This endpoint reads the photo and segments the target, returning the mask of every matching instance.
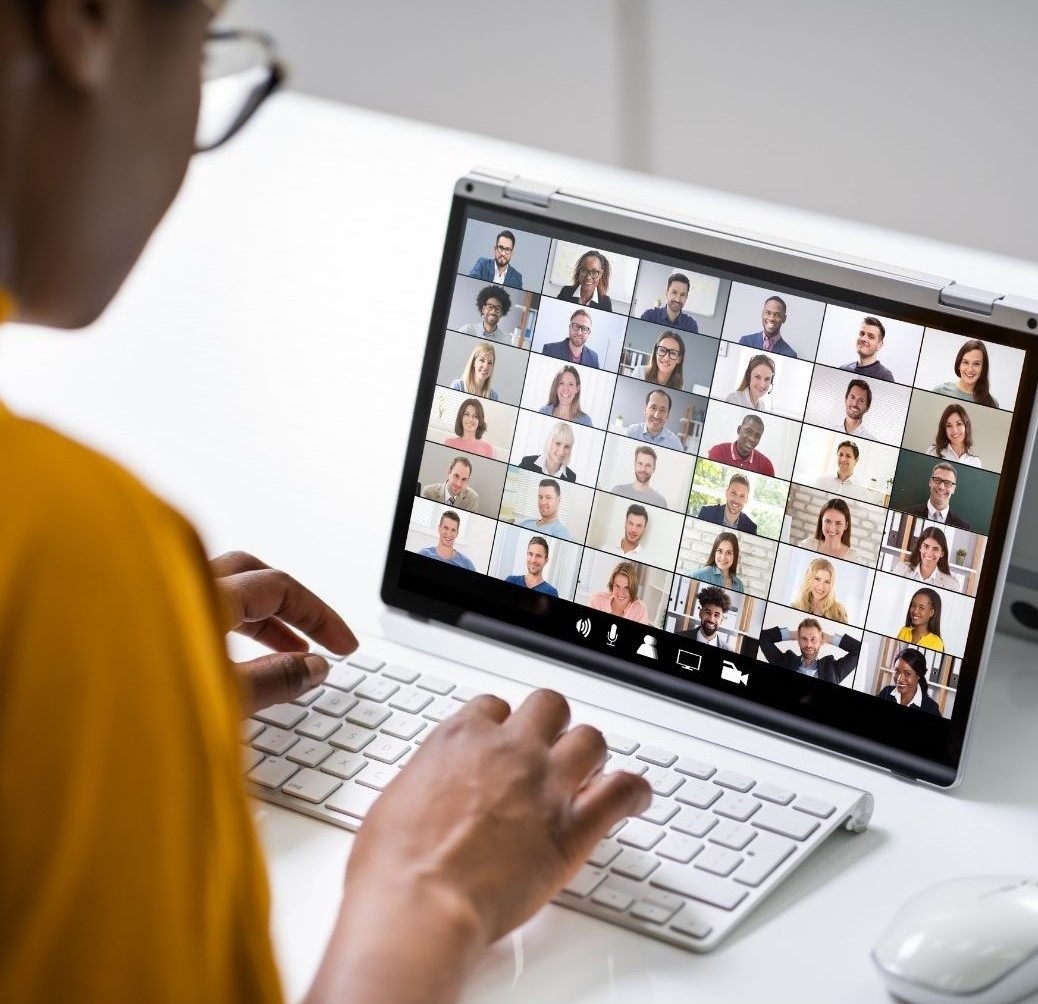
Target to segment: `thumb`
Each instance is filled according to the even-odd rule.
[[[242,683],[244,708],[246,716],[271,705],[293,700],[322,682],[328,673],[329,665],[323,657],[310,653],[299,652],[295,653],[274,653],[262,656],[247,662],[234,664],[235,671]]]

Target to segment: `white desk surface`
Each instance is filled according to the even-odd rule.
[[[42,417],[127,463],[197,522],[212,553],[239,546],[291,571],[335,603],[361,632],[379,637],[388,629],[377,588],[453,183],[473,165],[490,166],[643,204],[955,278],[964,283],[1038,298],[1038,265],[937,243],[305,98],[282,94],[227,149],[195,160],[180,199],[106,318],[84,335],[9,328],[0,335],[0,395],[15,409]],[[996,644],[965,783],[949,795],[652,698],[636,697],[632,705],[644,717],[867,788],[877,797],[873,826],[864,835],[839,835],[716,953],[698,957],[552,906],[488,952],[465,993],[470,1002],[744,1002],[777,999],[849,1004],[886,999],[867,952],[894,909],[914,891],[945,877],[984,871],[1038,872],[1038,670],[1033,647],[1002,637]],[[333,916],[351,838],[345,831],[278,809],[260,806],[257,815],[270,858],[274,931],[289,996],[302,994]],[[523,659],[530,682],[548,682],[577,699],[601,698],[603,687],[580,674]],[[459,658],[478,664],[486,652],[478,641],[456,636]],[[393,622],[394,638],[415,641],[440,629]]]

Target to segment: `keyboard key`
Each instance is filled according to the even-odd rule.
[[[788,789],[766,782],[759,782],[752,793],[758,798],[781,805],[786,805],[795,798],[795,793]]]
[[[311,712],[304,723],[296,728],[296,732],[304,736],[319,740],[325,740],[340,727],[339,719],[323,714]]]
[[[719,823],[718,818],[709,812],[698,809],[688,808],[681,810],[677,817],[670,824],[671,829],[697,837],[704,836]]]
[[[698,940],[706,938],[713,930],[711,926],[703,920],[696,917],[691,914],[682,914],[670,925],[670,929]]]
[[[365,701],[359,701],[346,715],[347,722],[372,729],[376,729],[389,719],[392,714],[390,710],[380,705]]]
[[[399,685],[389,680],[378,677],[369,677],[356,687],[353,692],[356,697],[380,703],[385,701],[400,689]]]
[[[370,787],[381,791],[399,774],[398,770],[394,767],[373,762],[369,762],[365,769],[357,775],[356,780],[358,784]]]
[[[346,780],[351,779],[367,766],[369,762],[362,755],[341,751],[333,753],[329,758],[322,763],[320,769],[325,772]]]
[[[633,902],[633,898],[629,895],[604,883],[590,896],[593,902],[621,912],[627,909]]]
[[[303,709],[290,703],[285,703],[267,707],[256,712],[253,716],[258,721],[284,729],[291,729],[306,717],[307,712]]]
[[[350,691],[359,683],[367,678],[366,674],[358,670],[342,664],[333,664],[324,682],[327,685],[343,691]]]
[[[764,803],[760,810],[753,818],[753,825],[762,829],[770,831],[799,841],[803,840],[818,828],[820,824],[817,820],[805,814],[789,809]]]
[[[587,862],[592,865],[601,868],[610,864],[620,853],[622,849],[620,845],[615,841],[611,839],[602,839],[589,856]]]
[[[620,844],[634,847],[644,850],[648,850],[655,846],[665,835],[665,831],[660,827],[639,819],[631,819],[623,829],[617,838]]]
[[[299,739],[294,734],[274,727],[267,727],[257,737],[253,739],[252,744],[256,749],[274,756],[280,756],[287,752]]]
[[[315,687],[296,698],[292,703],[304,707],[309,706],[318,697],[324,692],[322,687]]]
[[[700,852],[704,846],[702,841],[686,834],[671,832],[655,847],[655,853],[659,856],[685,864],[692,860],[696,854]]]
[[[410,748],[408,744],[389,736],[378,736],[364,748],[364,755],[369,758],[387,764],[393,764],[403,756]]]
[[[349,724],[340,726],[338,731],[331,736],[329,740],[333,746],[352,752],[358,752],[374,739],[376,733],[372,730]]]
[[[580,897],[587,897],[607,878],[607,872],[584,865],[565,887],[564,891]]]
[[[721,799],[712,806],[712,810],[717,814],[734,820],[745,821],[755,814],[761,806],[760,801],[750,796],[726,791]]]
[[[757,835],[758,831],[743,823],[725,819],[719,822],[717,826],[710,833],[709,840],[734,851],[742,851]]]
[[[632,755],[639,746],[637,742],[624,736],[609,732],[603,733],[608,750],[626,756]]]
[[[649,768],[648,765],[640,761],[622,755],[612,754],[609,757],[603,770],[606,774],[619,772],[622,771],[639,775],[644,775]]]
[[[642,745],[635,754],[636,758],[661,767],[669,767],[678,759],[677,755],[671,752],[652,746]]]
[[[742,861],[741,855],[720,846],[707,844],[695,860],[695,867],[723,877],[729,875]]]
[[[661,796],[670,797],[684,783],[684,779],[670,770],[652,766],[646,768],[643,775],[649,783],[654,793]]]
[[[645,901],[638,901],[631,909],[631,915],[639,919],[662,925],[668,921],[675,911],[672,909],[666,909],[658,905]]]
[[[417,680],[420,674],[414,669],[397,664],[388,664],[382,670],[382,676],[400,683],[406,684],[410,684]]]
[[[733,771],[727,770],[720,770],[712,779],[714,783],[726,788],[732,789],[739,792],[747,792],[756,784],[755,779]]]
[[[246,743],[250,741],[264,729],[263,724],[249,719],[241,723],[239,732],[241,741]]]
[[[411,714],[418,714],[432,702],[433,698],[430,694],[409,688],[405,688],[400,691],[388,701],[389,707]]]
[[[384,661],[375,656],[362,652],[358,651],[347,657],[347,664],[369,672],[376,672],[385,665]]]
[[[653,854],[643,851],[629,848],[622,851],[621,855],[612,863],[611,871],[640,881],[649,876],[660,865],[658,860]]]
[[[265,759],[264,754],[249,747],[244,747],[241,749],[242,765],[243,772],[247,773]]]
[[[428,725],[420,718],[400,713],[396,713],[382,727],[382,731],[388,735],[404,740],[411,740]]]
[[[431,704],[423,710],[422,715],[425,718],[438,723],[460,710],[464,706],[448,698],[444,697],[435,698]]]
[[[454,688],[454,683],[429,674],[423,674],[417,682],[417,686],[420,688],[442,696],[449,694]]]
[[[716,771],[716,767],[708,763],[687,757],[680,757],[674,765],[674,769],[680,773],[702,780],[710,778]]]
[[[680,807],[670,800],[654,794],[650,807],[641,814],[640,819],[659,825],[664,825],[678,812]]]
[[[305,740],[300,742],[289,751],[286,758],[307,768],[315,768],[326,759],[333,751],[326,743]]]
[[[735,881],[754,887],[759,885],[784,861],[792,854],[797,845],[791,841],[766,833],[761,833],[757,841],[750,845],[743,863],[734,873],[732,877]]]
[[[353,783],[344,785],[326,800],[325,806],[338,812],[362,819],[377,799],[379,792],[373,789],[361,787]]]
[[[323,714],[340,718],[359,702],[353,696],[329,687],[314,703],[312,707],[314,711],[319,711]]]
[[[689,780],[679,789],[675,796],[678,801],[699,808],[704,809],[709,807],[722,796],[724,790],[709,782],[694,780]]]
[[[653,875],[650,885],[710,904],[724,910],[733,910],[748,894],[748,890],[703,871],[688,869],[676,864],[664,863]]]
[[[457,686],[450,696],[452,700],[462,703],[466,703],[483,692],[475,688],[467,686]]]
[[[793,808],[802,812],[824,819],[829,817],[836,811],[836,807],[830,803],[808,796],[803,796],[794,803]]]
[[[319,803],[323,801],[343,783],[339,780],[315,770],[304,768],[282,786],[282,790],[289,794],[313,803]]]
[[[283,760],[268,757],[248,774],[249,779],[263,786],[274,789],[278,788],[298,771],[298,767]]]

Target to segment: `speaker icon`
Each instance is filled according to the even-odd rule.
[[[576,621],[576,629],[585,639],[589,637],[591,630],[591,621],[587,617]]]

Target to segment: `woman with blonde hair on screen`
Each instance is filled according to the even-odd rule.
[[[594,609],[641,623],[649,623],[649,617],[646,605],[638,598],[639,588],[639,579],[637,566],[631,562],[621,562],[614,567],[608,582],[608,589],[592,595],[588,604]]]
[[[460,391],[470,395],[496,401],[500,399],[498,393],[492,389],[491,384],[496,362],[496,350],[490,342],[479,341],[470,354],[462,375],[451,383],[450,389]]]
[[[836,570],[831,561],[819,557],[809,563],[797,595],[791,603],[792,607],[819,617],[847,624],[848,616],[846,609],[836,598]]]
[[[581,408],[580,402],[581,382],[579,371],[574,366],[566,365],[555,375],[549,393],[548,403],[539,409],[539,413],[589,426],[592,424],[591,418]]]
[[[749,360],[741,380],[736,389],[725,398],[725,402],[764,412],[772,411],[771,398],[776,372],[775,362],[766,354],[756,354]]]
[[[576,474],[568,465],[575,441],[573,429],[566,423],[559,421],[553,428],[546,439],[543,454],[523,456],[518,466],[523,469],[572,482],[576,480]]]

